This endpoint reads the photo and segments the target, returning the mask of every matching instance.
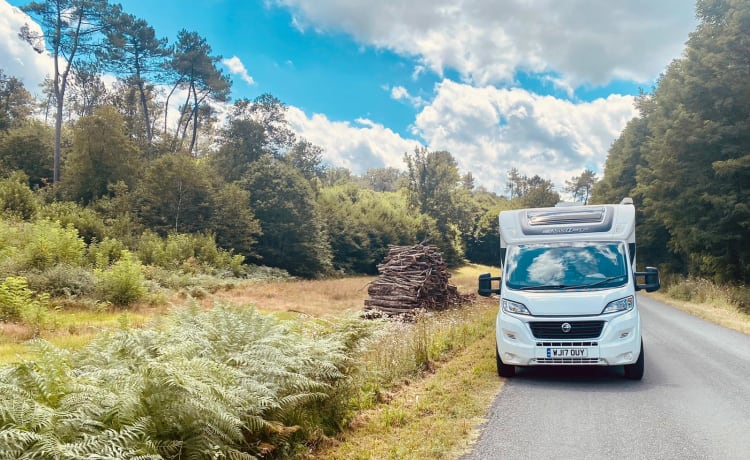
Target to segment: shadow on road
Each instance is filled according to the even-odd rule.
[[[593,391],[642,391],[650,387],[646,381],[636,381],[625,379],[622,367],[618,366],[562,366],[558,367],[546,366],[518,368],[516,376],[510,381],[527,385],[562,388],[570,390]]]

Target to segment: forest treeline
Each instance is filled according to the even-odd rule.
[[[230,102],[231,80],[220,67],[221,58],[198,32],[181,30],[174,41],[160,37],[148,23],[103,0],[32,1],[24,9],[42,28],[24,27],[19,35],[37,50],[47,52],[59,63],[42,87],[43,98],[35,99],[18,79],[0,70],[0,172],[0,207],[8,217],[27,222],[47,220],[73,226],[87,245],[106,243],[143,257],[144,240],[176,238],[181,235],[212,240],[218,248],[248,264],[274,266],[301,278],[350,273],[374,273],[389,244],[411,244],[428,239],[440,247],[450,265],[466,260],[496,265],[499,259],[498,212],[503,209],[554,205],[561,196],[543,170],[531,177],[512,169],[507,172],[507,197],[476,187],[471,172],[460,172],[452,153],[418,147],[404,154],[404,169],[376,168],[359,175],[323,162],[323,149],[294,133],[286,119],[286,105],[271,94]],[[700,0],[696,6],[700,24],[687,43],[685,54],[669,66],[652,92],[637,98],[639,113],[610,148],[603,179],[587,168],[558,189],[580,202],[619,202],[625,195],[634,197],[638,211],[639,262],[662,266],[672,272],[745,282],[750,278],[750,157],[747,152],[750,118],[750,54],[747,50],[750,14],[738,0]],[[115,85],[104,85],[105,74],[117,77]],[[231,107],[220,119],[220,109]]]
[[[642,95],[637,99],[638,116],[630,121],[610,149],[603,177],[593,188],[593,201],[606,202],[631,195],[638,205],[639,262],[660,265],[668,271],[725,282],[747,283],[750,279],[750,46],[750,8],[745,0],[698,0],[696,8],[699,25],[689,38],[683,56],[674,60],[660,77],[652,93]]]

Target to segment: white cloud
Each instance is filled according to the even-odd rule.
[[[249,85],[254,85],[255,83],[254,79],[249,74],[245,66],[242,62],[239,57],[235,55],[230,58],[226,58],[222,60],[222,63],[229,69],[231,73],[237,75],[244,81]]]
[[[405,87],[401,86],[395,86],[390,89],[390,94],[392,99],[400,101],[405,101],[414,107],[420,107],[425,105],[426,103],[421,97],[417,96],[412,96]]]
[[[354,123],[346,121],[332,121],[322,114],[314,114],[309,118],[300,108],[288,107],[287,118],[295,131],[314,144],[324,148],[324,159],[332,165],[345,167],[358,175],[370,168],[385,167],[404,168],[403,157],[404,153],[413,151],[420,144],[417,140],[406,139],[381,124],[362,118],[357,119]]]
[[[491,82],[510,81],[518,69],[533,72],[555,72],[575,88],[583,83],[602,84],[617,78],[647,83],[655,78],[673,58],[680,55],[689,32],[697,25],[692,3],[681,0],[634,0],[615,2],[596,0],[425,0],[382,0],[375,4],[361,0],[273,0],[276,4],[292,9],[294,25],[301,30],[342,31],[351,35],[361,43],[391,50],[407,56],[417,56],[422,64],[441,75],[446,68],[457,69],[465,80],[481,85]],[[414,72],[417,77],[422,69],[417,65]]]
[[[30,45],[18,37],[18,33],[23,25],[28,23],[30,27],[42,30],[26,14],[19,9],[9,4],[4,0],[0,0],[0,66],[8,76],[13,76],[23,81],[25,88],[33,94],[40,92],[38,86],[44,79],[46,75],[51,74],[53,70],[51,58],[45,53],[41,54],[34,52]]]
[[[463,171],[471,171],[479,183],[492,190],[503,193],[507,171],[515,167],[523,174],[532,176],[536,174],[551,180],[560,188],[565,180],[589,167],[601,174],[609,147],[630,119],[637,114],[631,96],[612,95],[607,98],[585,103],[575,103],[550,96],[540,96],[521,89],[478,88],[445,80],[437,86],[435,99],[419,113],[414,124],[415,133],[425,140],[431,150],[446,150],[452,153]]]
[[[436,98],[417,115],[413,128],[414,133],[424,140],[430,150],[446,150],[452,153],[462,172],[471,171],[478,184],[499,193],[504,193],[507,173],[514,166],[523,174],[551,179],[559,189],[567,178],[580,174],[585,167],[594,169],[601,176],[608,149],[629,120],[636,115],[633,97],[616,95],[586,103],[575,103],[550,96],[540,96],[521,89],[478,88],[444,79],[436,88]],[[359,174],[369,168],[389,166],[404,170],[403,153],[412,151],[421,142],[406,138],[374,121],[360,118],[353,122],[332,121],[322,114],[307,115],[298,108],[290,107],[287,116],[294,130],[315,144],[325,148],[325,160],[336,166],[343,166]],[[395,93],[403,95],[403,91],[395,88]]]

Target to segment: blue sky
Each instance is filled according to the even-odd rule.
[[[648,90],[671,60],[680,56],[689,33],[695,28],[694,5],[683,0],[602,2],[598,0],[410,0],[190,0],[121,0],[124,10],[151,23],[158,35],[173,41],[181,28],[203,35],[216,53],[245,67],[245,78],[234,69],[232,98],[253,97],[268,91],[290,106],[288,118],[296,132],[324,148],[327,162],[361,173],[368,167],[391,166],[403,169],[402,154],[418,145],[452,152],[462,171],[471,171],[484,187],[503,193],[506,171],[515,166],[523,173],[552,179],[560,189],[565,180],[588,166],[601,174],[608,147],[635,112],[632,102],[640,87]],[[16,42],[14,31],[27,19],[9,7],[26,4],[25,0],[0,0],[0,67],[23,78],[28,87],[43,77],[44,61]]]

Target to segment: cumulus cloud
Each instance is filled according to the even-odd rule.
[[[334,121],[322,114],[314,114],[308,117],[303,111],[290,105],[287,112],[287,118],[295,132],[325,150],[323,159],[335,166],[343,166],[357,174],[362,174],[369,168],[392,167],[400,169],[404,168],[403,155],[421,144],[417,140],[404,138],[383,125],[364,118],[357,119],[354,123],[347,121]]]
[[[52,60],[46,53],[40,54],[33,51],[30,45],[19,38],[18,34],[22,26],[26,24],[33,28],[41,30],[26,14],[19,9],[9,4],[4,0],[0,0],[0,66],[8,76],[12,76],[21,80],[26,88],[32,93],[38,92],[38,85],[44,80],[45,76],[52,73]]]
[[[540,96],[521,89],[480,88],[445,80],[438,85],[436,98],[418,114],[414,124],[414,133],[426,141],[430,150],[447,150],[453,154],[462,170],[471,171],[479,183],[491,190],[503,193],[507,171],[515,167],[523,174],[531,176],[537,174],[553,181],[558,188],[564,185],[564,180],[579,174],[586,166],[601,173],[609,147],[630,119],[637,114],[631,96],[612,95],[607,98],[583,103],[575,103],[550,96]]]
[[[633,97],[616,95],[590,102],[576,103],[550,96],[540,96],[521,89],[478,88],[444,79],[437,87],[435,99],[424,107],[417,116],[413,128],[414,139],[406,138],[380,124],[367,119],[358,119],[354,122],[333,121],[321,114],[307,115],[298,108],[290,107],[287,116],[294,130],[307,139],[325,149],[325,160],[336,166],[343,166],[359,174],[373,167],[393,167],[404,170],[403,155],[423,143],[415,140],[420,137],[430,150],[446,150],[452,153],[462,172],[471,171],[478,184],[498,193],[504,193],[507,173],[512,167],[529,176],[537,174],[553,181],[559,190],[566,180],[588,167],[601,174],[609,147],[630,119],[636,115]]]
[[[232,74],[237,75],[244,81],[249,85],[254,85],[255,83],[254,79],[249,74],[245,66],[242,62],[239,57],[235,55],[230,58],[226,58],[222,60],[222,63],[229,69]]]
[[[689,33],[696,25],[692,3],[681,0],[606,2],[598,0],[444,0],[381,0],[375,5],[369,2],[346,0],[272,0],[275,4],[291,9],[295,26],[303,30],[346,32],[364,44],[392,50],[403,55],[416,56],[421,64],[414,69],[417,77],[425,66],[440,74],[447,68],[457,69],[465,80],[480,85],[492,82],[510,81],[517,70],[542,73],[553,71],[560,74],[567,83],[577,87],[583,83],[602,84],[615,79],[649,82],[675,57],[680,54]]]
[[[390,94],[392,99],[400,101],[405,101],[414,107],[420,107],[425,105],[425,101],[421,97],[417,96],[412,96],[405,87],[401,86],[395,86],[390,89]]]

